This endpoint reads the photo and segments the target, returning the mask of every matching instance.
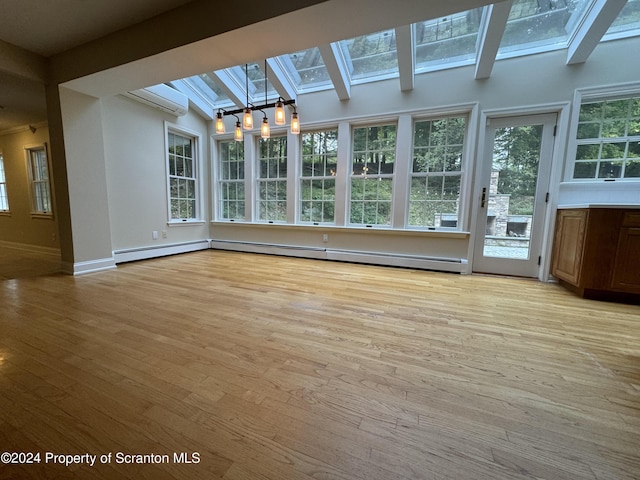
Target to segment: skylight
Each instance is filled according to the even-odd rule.
[[[249,101],[253,103],[262,103],[265,99],[265,74],[262,66],[257,63],[249,63],[246,68],[249,80]],[[233,67],[231,68],[233,75],[236,76],[243,86],[245,82],[245,65]],[[267,77],[267,92],[266,96],[270,99],[277,98],[278,94]]]
[[[407,76],[474,63],[483,46],[478,43],[488,6],[411,24],[411,43],[406,40],[407,29],[403,28],[398,47],[395,28],[336,42],[328,46],[306,48],[269,60],[269,65],[266,98],[273,102],[280,96],[289,98],[295,95],[333,88],[333,81],[346,82],[351,85],[402,76],[401,80],[406,80]],[[593,15],[587,15],[599,6],[595,0],[514,0],[512,5],[504,32],[492,32],[493,38],[502,38],[496,58],[501,59],[566,48],[578,30],[590,31],[581,27],[593,21]],[[246,101],[256,104],[265,103],[265,64],[253,62],[247,66],[248,82],[244,64],[183,79],[197,96],[213,109],[234,107],[242,108]],[[640,0],[629,0],[602,39],[604,40],[640,35]],[[408,65],[407,59],[414,59],[414,70],[405,67],[400,74],[398,61],[400,47],[402,65]],[[336,88],[341,101],[349,98],[349,88]],[[278,93],[274,85],[282,91]]]
[[[298,92],[306,92],[319,90],[332,87],[332,83],[318,46],[281,56],[279,58],[292,83],[296,88]]]
[[[625,36],[638,35],[638,31],[640,28],[640,0],[628,0],[617,18],[608,30],[604,38],[607,39],[624,37]]]
[[[507,24],[498,53],[497,58],[551,50],[566,47],[567,43],[591,4],[593,0],[560,0],[541,2],[537,0],[514,0]]]
[[[416,73],[428,70],[447,68],[452,64],[471,63],[475,60],[477,39],[483,8],[476,9],[414,24]]]
[[[361,36],[339,42],[349,72],[353,83],[368,81],[382,77],[398,76],[398,63],[395,36],[395,30],[386,30],[381,32]]]

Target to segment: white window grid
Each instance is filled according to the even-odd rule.
[[[169,131],[167,135],[168,144],[170,220],[177,221],[183,221],[196,219],[198,214],[197,197],[197,173],[196,150],[196,138]]]
[[[244,157],[244,142],[224,141],[219,144],[220,157],[219,165],[220,169],[219,176],[219,196],[219,218],[227,220],[245,220],[245,186]]]
[[[259,221],[274,222],[285,222],[287,218],[287,136],[274,136],[273,137],[259,140],[257,179],[257,217]]]
[[[574,180],[629,179],[640,179],[640,95],[614,98],[583,101],[580,106],[576,135],[576,150],[574,168],[572,176]]]
[[[31,186],[32,212],[37,214],[48,215],[52,215],[52,208],[51,191],[49,179],[49,169],[45,145],[36,147],[27,148],[28,163]]]
[[[336,175],[338,160],[338,133],[336,128],[322,131],[308,132],[302,134],[300,189],[300,221],[314,223],[335,223],[335,203]]]
[[[414,126],[413,157],[409,193],[409,207],[407,223],[409,227],[459,228],[459,212],[461,188],[463,179],[463,151],[467,120],[465,116],[458,116],[415,121]]]
[[[6,182],[6,178],[4,164],[4,159],[2,154],[0,154],[0,212],[9,212],[9,206],[7,189]]]
[[[393,185],[396,148],[396,125],[391,123],[386,125],[376,125],[354,128],[352,142],[353,148],[350,197],[349,220],[351,224],[371,226],[375,225],[384,226],[390,226],[392,221],[393,199]]]

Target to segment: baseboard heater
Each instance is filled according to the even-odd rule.
[[[177,254],[209,249],[209,240],[200,240],[198,241],[152,246],[118,250],[113,252],[115,263],[122,263]]]
[[[219,240],[211,240],[211,248],[215,249],[268,254],[338,261],[410,268],[460,273],[466,270],[467,259],[455,258],[419,256],[414,255],[382,252],[372,252],[343,250],[327,248],[250,242]]]

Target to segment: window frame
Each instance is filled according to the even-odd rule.
[[[4,162],[4,157],[2,152],[0,152],[0,215],[10,215],[11,213],[6,177],[6,170]],[[6,208],[2,208],[2,203],[6,204]]]
[[[255,173],[254,183],[255,187],[254,204],[255,211],[254,220],[257,223],[270,223],[287,224],[288,220],[289,194],[288,196],[289,178],[289,139],[286,133],[281,134],[273,134],[267,139],[263,139],[259,136],[255,136],[255,153],[254,157]],[[280,161],[284,160],[287,169],[281,177],[279,165],[277,171],[278,177],[263,177],[261,172],[262,150],[262,142],[273,142],[275,139],[284,140],[284,154],[279,157],[268,157],[268,161],[274,158],[279,158]],[[261,209],[261,204],[263,201],[275,204],[283,203],[284,219],[271,218],[267,214],[266,218],[262,218]],[[275,200],[262,199],[261,194],[261,185],[267,185],[271,183],[281,184],[276,186],[278,192],[284,191],[284,199],[277,195]],[[276,212],[279,210],[276,204]]]
[[[411,127],[411,156],[409,160],[408,177],[406,184],[406,212],[404,228],[408,230],[451,231],[462,231],[465,205],[464,201],[467,182],[468,155],[470,138],[470,125],[472,121],[472,111],[453,111],[413,117]],[[437,172],[438,176],[443,178],[455,176],[459,178],[459,192],[457,202],[456,227],[429,225],[410,225],[411,201],[411,191],[414,178],[428,178],[430,172],[419,172],[417,173],[413,171],[413,164],[415,156],[415,141],[416,125],[421,122],[431,122],[448,119],[462,118],[465,122],[462,142],[460,145],[460,171],[447,171]],[[458,146],[458,144],[446,144],[445,146]]]
[[[346,203],[346,223],[348,227],[357,228],[365,228],[392,229],[394,224],[394,216],[395,204],[394,193],[396,189],[397,177],[397,165],[399,160],[398,153],[398,117],[391,119],[381,119],[379,122],[362,124],[352,123],[350,127],[350,155],[348,159],[348,173]],[[364,175],[358,174],[353,170],[354,158],[356,153],[355,148],[356,130],[364,128],[366,129],[378,127],[387,127],[394,126],[396,138],[393,151],[394,155],[394,166],[393,173],[380,173],[374,174],[364,173],[365,180],[371,180],[375,179],[379,180],[386,179],[390,180],[391,188],[389,205],[390,211],[389,218],[389,222],[384,224],[378,223],[373,224],[363,223],[354,223],[352,218],[353,188],[353,180]],[[381,203],[378,196],[379,190],[376,194],[378,198],[375,200],[376,204]],[[374,151],[368,149],[363,152],[367,152]],[[367,201],[363,199],[363,206]]]
[[[166,176],[167,202],[167,224],[171,226],[201,224],[203,223],[202,214],[202,188],[201,161],[202,157],[201,150],[202,141],[199,133],[185,128],[181,126],[165,122],[164,148]],[[181,178],[193,180],[195,190],[193,199],[195,203],[194,212],[194,217],[186,218],[172,218],[172,207],[171,178]],[[190,177],[175,175],[171,173],[170,162],[170,154],[169,150],[170,146],[169,139],[170,134],[188,138],[192,141],[191,151],[192,155],[192,176]]]
[[[297,190],[298,218],[296,219],[297,223],[304,225],[336,225],[336,196],[339,155],[339,150],[338,146],[340,141],[339,134],[339,129],[336,125],[335,127],[318,128],[301,132],[299,141],[300,145],[298,158],[296,159],[299,169],[299,173],[296,184]],[[335,169],[332,175],[305,175],[304,168],[304,163],[305,157],[304,153],[303,136],[308,135],[325,134],[331,132],[335,132],[335,139],[336,143],[335,154]],[[325,187],[324,183],[328,180],[333,181],[334,183],[333,212],[334,210],[333,221],[329,222],[311,219],[312,220],[306,220],[302,218],[303,204],[308,201],[312,203],[320,203],[324,206],[329,201],[324,198]],[[321,199],[314,201],[314,199],[306,200],[303,197],[303,183],[306,181],[323,181],[323,194]],[[328,165],[325,157],[324,167],[327,169]],[[322,155],[326,157],[326,151]]]
[[[54,208],[51,180],[51,169],[48,152],[47,143],[43,144],[24,146],[25,153],[26,165],[28,175],[31,213],[31,218],[53,218]],[[41,166],[46,167],[46,177],[41,178],[40,174],[36,171],[34,163],[35,157],[32,155],[36,152],[42,152],[44,155],[44,162]],[[43,202],[41,198],[41,190],[38,185],[43,186],[48,197],[49,209],[41,209],[39,208]]]
[[[215,184],[219,190],[214,203],[216,210],[215,219],[221,221],[236,221],[245,222],[247,219],[247,207],[246,184],[247,179],[246,162],[246,152],[244,142],[239,142],[232,139],[221,139],[216,142],[217,162],[215,170],[216,174],[214,177],[216,179]],[[223,169],[225,164],[232,162],[225,161],[222,150],[224,144],[229,144],[242,145],[242,158],[232,163],[242,163],[242,178],[225,178]],[[237,191],[241,190],[243,195],[242,202],[244,206],[242,217],[225,217],[223,214],[226,199],[223,196],[225,188],[225,184],[236,184]],[[241,200],[235,199],[235,203],[239,204]]]
[[[579,145],[592,144],[596,144],[593,142],[590,143],[577,138],[581,107],[585,103],[594,103],[604,101],[610,101],[628,99],[640,96],[640,82],[604,87],[598,87],[579,89],[575,91],[574,95],[569,137],[569,144],[567,150],[567,159],[563,176],[563,181],[570,183],[585,183],[596,184],[610,181],[629,183],[640,183],[640,177],[613,177],[609,178],[601,177],[597,177],[598,172],[596,166],[596,176],[591,178],[574,178],[574,174],[577,161],[577,151]],[[637,138],[640,142],[640,136],[624,136],[626,137],[598,137],[598,143],[606,143],[607,138],[613,143],[617,140],[624,138],[627,143],[629,143],[629,138]],[[599,164],[600,159],[597,160]]]

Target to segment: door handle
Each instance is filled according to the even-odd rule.
[[[481,208],[484,208],[486,203],[486,188],[483,188],[482,191],[481,204]]]

